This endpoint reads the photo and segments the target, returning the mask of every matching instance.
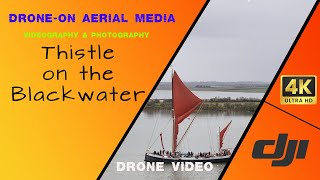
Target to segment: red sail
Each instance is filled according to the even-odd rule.
[[[176,72],[174,72],[173,81],[173,104],[175,119],[176,123],[179,124],[186,118],[202,103],[201,99],[200,99],[191,92],[184,84],[179,77]]]
[[[223,129],[221,130],[219,135],[220,141],[220,150],[222,148],[224,137],[225,134],[232,121],[230,121],[228,125]]]
[[[174,116],[175,120],[174,122],[173,151],[174,153],[177,144],[178,126],[181,122],[191,114],[202,102],[202,100],[200,99],[191,92],[184,84],[179,77],[175,71],[173,77],[172,81],[173,101]]]

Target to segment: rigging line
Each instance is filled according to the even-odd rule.
[[[188,151],[192,150],[190,148],[188,136],[186,138],[186,142]]]
[[[209,121],[208,118],[206,118],[207,122],[206,120],[207,124],[207,128],[208,132],[207,130],[209,139],[209,144],[211,152],[212,152],[212,141],[210,131]]]
[[[202,108],[203,104],[202,103],[196,114],[189,125],[187,129],[181,138],[176,147],[178,147],[181,142],[186,134],[190,128],[196,117],[198,115]]]
[[[187,136],[186,139],[186,148],[189,152],[190,149],[189,144],[189,140]]]
[[[213,145],[212,147],[212,151],[215,155],[216,152],[215,149],[215,145]]]
[[[184,141],[182,145],[186,147],[184,148],[189,151],[190,151],[190,148],[188,135],[186,135],[185,140],[186,138],[185,143]]]
[[[154,132],[158,122],[160,116],[159,114],[154,125],[151,137],[150,138],[148,145],[148,150],[150,147],[150,145],[153,138]]]
[[[167,128],[169,123],[170,123],[172,119],[171,117],[165,126],[160,132],[161,133]],[[153,148],[153,146],[157,140],[158,140],[160,136],[157,136],[157,137],[149,148],[149,150],[152,146]]]
[[[212,126],[207,127],[209,128],[209,133],[210,145],[210,149],[212,153],[214,150],[214,142],[212,130],[213,129]],[[210,126],[210,123],[209,124]]]

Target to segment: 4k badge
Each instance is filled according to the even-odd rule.
[[[281,77],[281,81],[280,98],[281,104],[298,104],[302,105],[313,104],[317,104],[317,77],[314,75],[282,75]]]

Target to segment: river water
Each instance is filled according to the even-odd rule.
[[[264,93],[257,93],[239,92],[231,92],[213,91],[193,91],[193,93],[199,97],[201,99],[210,99],[216,97],[224,98],[229,97],[231,97],[232,99],[241,98],[239,97],[255,98],[262,99],[264,95]],[[172,95],[172,91],[170,90],[156,90],[153,94],[151,98],[152,99],[171,99]]]
[[[153,152],[153,150],[159,151],[161,148],[161,143],[159,137],[161,131],[163,134],[163,139],[166,150],[170,150],[171,148],[172,128],[171,113],[167,111],[143,111],[120,148],[113,160],[104,174],[103,179],[118,180],[126,179],[135,180],[176,180],[197,179],[212,180],[218,178],[225,165],[226,164],[215,164],[212,171],[205,171],[199,172],[193,171],[185,172],[173,170],[171,165],[165,165],[164,172],[144,171],[116,171],[116,162],[143,162],[145,153],[148,148]],[[203,112],[198,115],[178,149],[185,152],[192,151],[195,153],[200,152],[216,152],[218,143],[217,138],[219,127],[222,129],[225,126],[232,120],[230,127],[225,137],[223,147],[231,149],[235,147],[241,136],[252,116],[252,114],[247,112]],[[194,115],[190,115],[191,119],[187,119],[180,124],[179,135],[178,139],[180,139],[183,132],[184,132],[191,121]]]

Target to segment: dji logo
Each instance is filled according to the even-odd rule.
[[[271,146],[275,145],[275,140],[260,140],[256,141],[256,142],[253,149],[252,156],[255,159],[273,159],[272,162],[272,166],[287,166],[291,164],[295,156],[296,159],[303,159],[305,158],[309,140],[289,140],[288,142],[287,149],[286,146],[287,142],[288,134],[279,134],[274,153],[272,154],[265,154],[264,151],[265,146]],[[296,157],[295,155],[296,149],[297,149]],[[284,156],[284,154],[286,148],[286,152]],[[299,146],[298,144],[299,141]]]

